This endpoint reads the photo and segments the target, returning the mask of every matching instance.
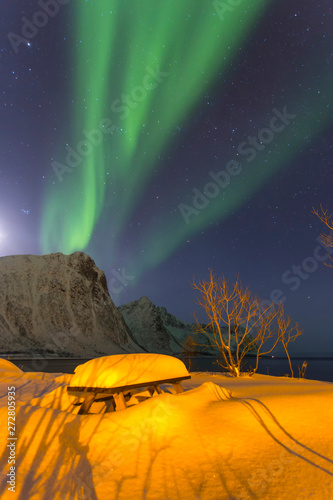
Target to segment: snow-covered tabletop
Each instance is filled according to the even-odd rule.
[[[71,381],[71,386],[82,387],[88,387],[111,388],[145,383],[176,378],[188,377],[189,373],[182,361],[174,357],[160,354],[142,353],[129,354],[106,356],[94,359],[78,366],[75,370],[74,375]]]

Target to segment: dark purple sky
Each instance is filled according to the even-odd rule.
[[[168,103],[152,101],[149,111],[161,124],[161,136],[169,137],[164,147],[155,152],[138,147],[128,168],[128,179],[135,178],[144,153],[153,165],[150,175],[129,202],[126,183],[115,180],[108,187],[88,245],[74,248],[89,253],[107,276],[111,296],[117,305],[146,296],[182,320],[191,321],[196,307],[190,281],[207,276],[210,268],[232,280],[239,273],[241,281],[266,300],[278,289],[287,311],[305,329],[305,336],[294,345],[294,351],[333,354],[333,270],[326,267],[328,252],[319,248],[318,237],[325,227],[310,211],[321,205],[333,213],[333,134],[332,115],[333,17],[331,0],[263,1],[251,28],[238,39],[231,33],[230,46],[238,45],[226,63],[224,54],[214,56],[214,73],[203,85],[192,105],[168,133],[166,126]],[[36,0],[2,0],[1,5],[1,44],[0,255],[32,253],[43,254],[43,227],[48,193],[58,192],[59,217],[53,225],[55,237],[50,250],[67,253],[67,246],[57,239],[70,212],[69,197],[83,204],[87,202],[72,173],[65,192],[60,189],[51,166],[55,158],[61,158],[70,133],[75,126],[81,103],[73,85],[80,42],[75,33],[77,26],[77,0],[59,5],[59,12],[26,43],[22,42],[16,54],[7,33],[22,34],[22,16],[31,19],[41,8]],[[189,7],[184,19],[168,17],[170,41],[183,63],[179,76],[185,100],[187,90],[194,93],[191,83],[196,67],[197,39],[189,35],[177,46],[179,31],[186,22],[205,24],[206,16],[217,16],[216,4],[204,0],[201,21],[195,8]],[[136,41],[130,38],[130,28],[134,31],[145,21],[149,32],[153,27],[144,16],[134,17],[129,1],[125,0],[118,21],[124,34],[110,49],[115,54],[110,72],[119,79],[117,93]],[[207,207],[196,207],[194,198],[212,179],[211,174],[225,170],[231,160],[238,161],[239,172],[234,171],[228,186],[210,199]],[[231,22],[239,32],[251,2],[242,1],[221,19],[221,37]],[[122,129],[117,128],[112,137],[114,151],[120,147]],[[117,157],[103,153],[111,176]],[[180,206],[193,209],[186,225]],[[176,87],[167,98],[174,107],[178,96]],[[157,13],[165,2],[151,0]],[[139,39],[145,55],[153,48]],[[209,39],[201,45],[199,59],[208,47]],[[102,96],[107,107],[114,96]],[[187,60],[192,73],[184,74]]]

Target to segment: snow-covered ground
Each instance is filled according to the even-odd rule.
[[[77,415],[66,389],[75,375],[36,373],[23,373],[11,363],[0,360],[1,469],[0,498],[5,499],[36,500],[97,499],[101,500],[178,499],[184,500],[265,499],[318,499],[327,500],[333,498],[333,384],[320,382],[258,375],[236,379],[220,374],[194,373],[191,379],[183,382],[185,392],[177,395],[165,393],[122,411],[104,414]],[[8,392],[15,395],[15,420],[15,441],[8,431]],[[15,460],[11,475],[15,482],[15,492],[8,491],[10,466],[8,460]],[[102,410],[96,405],[95,412]]]

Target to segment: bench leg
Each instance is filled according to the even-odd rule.
[[[93,403],[95,398],[95,394],[93,392],[92,394],[88,394],[85,398],[78,413],[79,414],[86,414],[88,413],[90,408]]]
[[[173,388],[175,389],[176,394],[184,392],[180,382],[175,383],[173,384]]]
[[[114,399],[117,411],[121,410],[125,410],[127,407],[123,392],[119,392],[121,393],[115,393],[114,395]]]
[[[107,413],[114,412],[116,407],[115,402],[113,397],[105,401],[106,409],[105,408],[105,413]]]
[[[148,387],[148,391],[149,391],[151,398],[156,390],[157,394],[162,394],[163,392],[159,386],[157,385],[152,385]]]

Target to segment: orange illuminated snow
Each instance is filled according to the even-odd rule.
[[[1,413],[1,472],[0,495],[1,499],[58,500],[74,499],[123,500],[186,500],[263,499],[286,500],[317,499],[327,500],[333,498],[333,384],[303,380],[258,375],[236,379],[220,374],[192,374],[192,379],[182,382],[185,392],[180,394],[162,394],[122,411],[104,414],[77,415],[68,411],[67,385],[72,385],[76,376],[38,373],[23,373],[0,361]],[[7,387],[15,386],[17,406],[16,411],[16,493],[7,491],[8,453],[6,436],[7,424]],[[94,376],[93,371],[88,371],[87,380]]]
[[[107,388],[148,382],[180,377],[189,375],[185,365],[182,361],[174,357],[160,354],[140,353],[131,354],[107,356],[94,359],[77,367],[71,382],[72,387],[86,386]]]

